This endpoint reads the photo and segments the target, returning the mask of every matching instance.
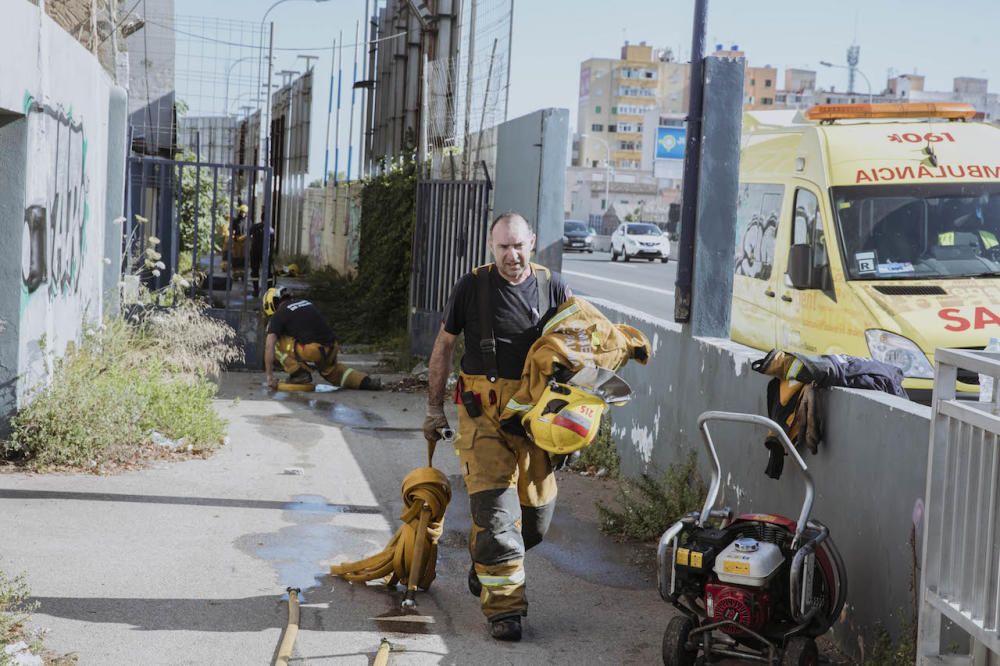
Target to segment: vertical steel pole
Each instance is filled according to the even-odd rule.
[[[327,184],[328,178],[330,143],[330,129],[332,113],[335,65],[336,53],[336,40],[334,40],[331,52],[331,69],[329,86],[328,105],[326,128],[325,151],[323,173],[323,182],[324,188]]]
[[[354,86],[357,81],[358,53],[359,23],[356,22],[353,59],[353,69],[350,106],[348,140],[348,149],[346,173],[348,184],[351,180],[353,150],[353,130],[355,111],[355,90]]]
[[[696,0],[692,33],[692,48],[690,70],[690,94],[686,133],[685,161],[683,175],[682,205],[680,243],[676,282],[674,317],[676,322],[689,322],[691,314],[693,259],[697,204],[698,176],[700,165],[701,135],[704,83],[703,79],[704,49],[708,0]]]
[[[342,67],[343,44],[342,41],[342,30],[338,35],[338,45],[337,49],[338,53],[337,84],[335,133],[334,146],[335,144],[334,161],[334,187],[336,192],[339,179],[339,146],[340,136],[339,132],[341,109]]]

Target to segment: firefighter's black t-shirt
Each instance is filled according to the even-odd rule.
[[[270,319],[267,330],[268,334],[274,334],[278,336],[290,336],[300,343],[307,343],[316,342],[324,344],[333,344],[335,340],[334,333],[322,316],[317,307],[307,300],[294,300],[279,309]]]
[[[547,313],[539,313],[538,284],[534,274],[517,286],[508,282],[494,269],[490,270],[491,298],[494,312],[493,319],[494,336],[497,346],[498,373],[501,378],[520,379],[529,348],[540,335],[542,327],[557,307],[566,301],[566,285],[560,274],[552,272],[549,282],[549,298],[550,308]],[[468,374],[483,375],[486,371],[479,345],[480,331],[476,276],[469,272],[456,283],[444,313],[444,329],[451,334],[465,333],[465,349],[461,364],[462,370]]]

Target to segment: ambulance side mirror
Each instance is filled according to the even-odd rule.
[[[814,287],[812,269],[812,249],[810,245],[806,244],[795,244],[790,247],[788,259],[787,275],[792,286],[797,289],[808,289]]]

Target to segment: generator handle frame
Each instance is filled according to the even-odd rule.
[[[775,434],[787,453],[797,464],[801,470],[805,485],[805,493],[797,524],[792,547],[797,547],[811,514],[814,497],[814,484],[806,464],[780,425],[767,417],[751,414],[720,411],[707,411],[698,416],[698,426],[712,465],[712,475],[709,491],[699,517],[699,525],[706,524],[717,501],[721,485],[722,472],[716,448],[708,428],[708,423],[716,421],[758,425],[769,429]]]

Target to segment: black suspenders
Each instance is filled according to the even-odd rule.
[[[490,282],[490,272],[493,266],[483,266],[476,270],[477,300],[480,328],[480,338],[479,345],[487,378],[491,382],[495,382],[498,377],[498,365],[496,353],[496,340],[494,335],[493,322],[492,292]],[[535,276],[537,289],[540,322],[548,311],[551,303],[550,292],[550,273],[548,269],[538,264],[531,264]]]

